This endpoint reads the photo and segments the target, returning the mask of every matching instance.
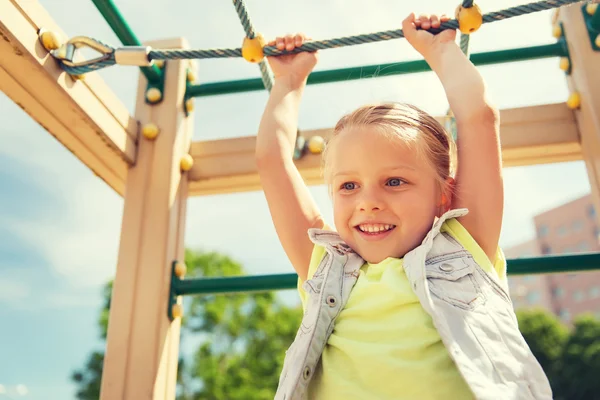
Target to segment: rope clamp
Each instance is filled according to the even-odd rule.
[[[150,66],[154,64],[154,60],[149,60],[149,54],[152,49],[148,46],[126,46],[128,47],[119,48],[115,50],[114,54],[116,63],[120,65],[141,66]]]
[[[52,51],[52,55],[56,58],[61,60],[66,65],[70,67],[80,67],[92,65],[112,58],[114,53],[114,49],[95,40],[88,37],[78,36],[73,38],[57,49]],[[76,50],[85,47],[87,47],[100,53],[101,55],[95,58],[87,60],[82,60],[74,61]]]

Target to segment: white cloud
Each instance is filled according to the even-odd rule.
[[[29,391],[26,385],[22,384],[18,384],[15,388],[16,393],[21,396],[26,396],[29,392]]]
[[[6,279],[3,277],[0,281],[0,302],[13,303],[20,302],[26,299],[30,296],[31,292],[30,286],[22,282],[11,280]]]
[[[13,387],[0,384],[0,394],[7,395],[13,393],[19,396],[26,396],[30,393],[28,387],[24,384],[18,384]]]

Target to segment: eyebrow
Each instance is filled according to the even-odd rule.
[[[386,171],[403,170],[407,169],[413,171],[417,170],[414,167],[406,165],[402,165],[400,166],[396,166],[392,167],[382,168],[382,170]],[[342,176],[353,175],[357,175],[358,173],[359,172],[352,170],[354,171],[342,171],[337,173],[333,175],[333,177]]]

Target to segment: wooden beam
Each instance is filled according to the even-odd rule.
[[[38,41],[38,31],[41,27],[67,37],[38,2],[22,0],[0,0],[0,89],[112,188],[123,196],[128,165],[135,164],[138,123],[96,73],[87,74],[84,81],[76,81],[63,71]]]
[[[570,92],[579,94],[581,101],[581,105],[574,113],[583,150],[583,154],[589,179],[592,197],[596,209],[600,211],[600,76],[599,72],[600,58],[600,52],[592,49],[581,4],[561,8],[557,18],[562,23],[568,46],[571,66],[571,72],[567,79]],[[596,217],[600,224],[600,212]],[[600,7],[595,12],[600,13]]]
[[[501,136],[504,166],[508,167],[577,160],[581,158],[581,147],[579,143],[577,129],[572,111],[564,103],[509,109],[501,111]],[[260,190],[260,183],[254,159],[255,137],[244,137],[231,139],[196,142],[192,143],[191,154],[194,159],[194,166],[190,172],[190,196]],[[322,184],[321,171],[321,156],[308,154],[296,163],[307,184],[312,185]],[[317,135],[327,138],[331,136],[331,129],[320,129],[301,133],[308,138]],[[438,121],[443,122],[446,117],[437,117]]]
[[[184,242],[188,181],[188,173],[180,170],[180,160],[190,149],[194,117],[184,115],[183,103],[186,87],[187,61],[168,61],[166,68],[165,86],[162,103],[152,106],[145,103],[144,96],[147,83],[145,77],[140,74],[137,98],[136,116],[142,124],[153,123],[161,130],[154,140],[142,139],[139,144],[138,162],[129,170],[123,211],[122,230],[116,274],[113,289],[101,389],[101,400],[149,399],[166,400],[175,398],[179,347],[180,319],[169,320],[168,311],[171,276],[171,264],[173,260],[184,260]],[[189,48],[183,39],[149,42],[154,48]]]

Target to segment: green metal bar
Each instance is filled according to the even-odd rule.
[[[297,285],[297,275],[293,273],[287,274],[264,275],[250,276],[241,276],[222,278],[208,278],[173,280],[174,290],[177,295],[201,294],[234,293],[294,289]]]
[[[173,286],[176,295],[241,293],[246,292],[252,292],[293,289],[297,287],[297,275],[293,273],[285,274],[231,277],[225,278],[205,278],[180,280],[174,277]],[[574,273],[595,270],[600,270],[600,253],[588,253],[582,254],[538,257],[507,260],[508,275],[521,275],[568,272]]]
[[[592,28],[597,32],[600,32],[600,6],[598,6],[598,8],[591,18],[591,19],[590,23]]]
[[[102,15],[123,45],[130,46],[141,46],[141,44],[112,0],[92,0],[96,7]],[[149,82],[153,84],[160,84],[162,71],[156,66],[152,66],[150,67],[140,67],[141,71],[146,77]]]
[[[367,77],[380,77],[429,71],[430,67],[424,59],[406,62],[382,64],[314,72],[308,77],[307,84],[316,84],[355,80]],[[495,64],[553,57],[568,55],[564,42],[559,41],[553,44],[471,54],[471,61],[476,65]],[[261,79],[246,79],[240,80],[208,83],[189,86],[186,95],[190,97],[196,97],[254,91],[265,90]]]
[[[596,270],[600,270],[600,253],[583,253],[581,254],[563,255],[513,259],[507,261],[507,269],[508,275],[522,275],[533,274],[556,273],[571,272],[569,273],[582,272]]]

